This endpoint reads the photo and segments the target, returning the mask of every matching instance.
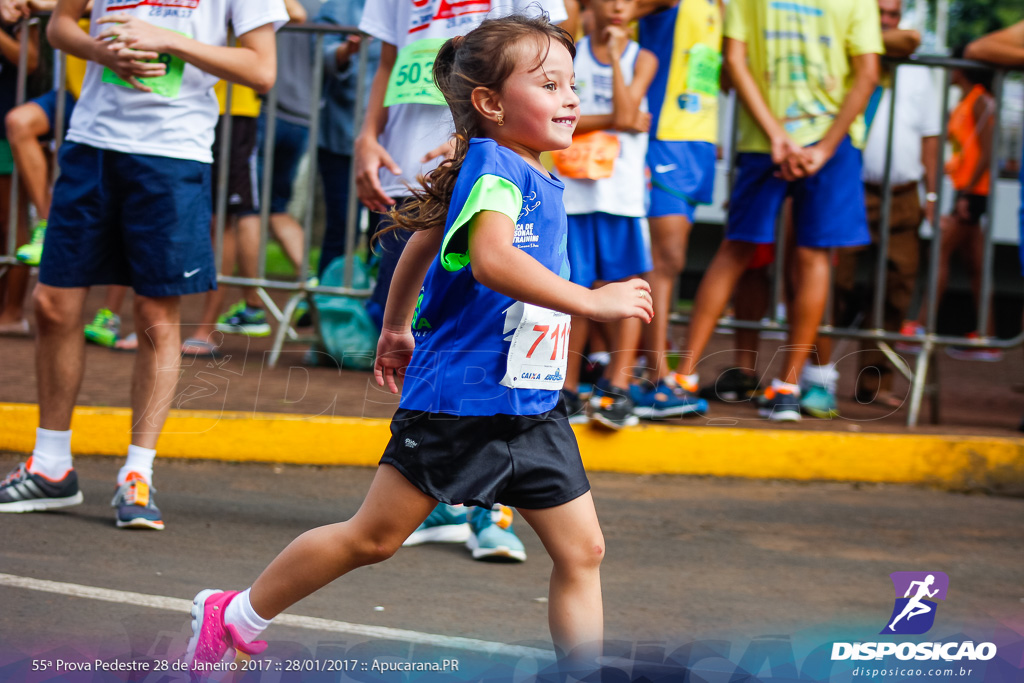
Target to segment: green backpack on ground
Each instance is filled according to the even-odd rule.
[[[370,370],[373,366],[379,331],[364,307],[364,299],[351,297],[322,294],[313,294],[313,301],[318,314],[320,335],[326,352],[336,360],[342,368],[358,370]],[[344,286],[345,270],[345,257],[341,256],[334,259],[325,270],[320,282],[322,286]],[[373,285],[366,263],[358,256],[353,259],[354,265],[352,287],[359,289],[370,289]]]

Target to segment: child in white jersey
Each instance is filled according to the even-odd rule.
[[[591,0],[585,4],[592,17],[590,33],[578,41],[574,64],[582,114],[571,149],[556,154],[556,166],[566,185],[565,198],[569,232],[568,243],[573,282],[587,287],[640,275],[652,269],[649,239],[647,235],[644,168],[649,124],[645,95],[657,69],[657,57],[628,38],[627,23],[632,17],[635,0]],[[610,362],[592,401],[592,420],[614,430],[637,423],[633,402],[629,395],[631,375],[641,334],[640,322],[633,318],[613,324]],[[584,407],[578,396],[579,367],[589,331],[587,318],[574,318],[565,396],[571,418]]]
[[[365,501],[351,520],[308,531],[291,543],[244,593],[204,590],[195,598],[187,660],[218,663],[232,649],[258,653],[266,644],[252,642],[275,615],[353,569],[387,559],[439,503],[488,506],[498,498],[516,507],[538,534],[553,560],[548,617],[557,651],[594,661],[604,632],[599,569],[605,546],[576,443],[560,397],[571,314],[607,321],[633,317],[649,321],[652,313],[648,284],[638,279],[590,290],[569,282],[562,186],[538,161],[542,151],[568,147],[578,116],[578,98],[573,92],[572,37],[544,19],[513,16],[486,22],[462,38],[448,39],[437,54],[433,75],[453,113],[457,135],[455,155],[430,174],[414,200],[391,215],[398,226],[415,230],[397,267],[387,303],[375,367],[377,382],[397,392],[396,376],[404,372],[403,399],[392,423],[392,436]]]

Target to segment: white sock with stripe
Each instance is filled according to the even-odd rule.
[[[33,451],[29,471],[42,476],[53,481],[58,481],[64,478],[73,465],[71,450],[71,430],[58,431],[36,428],[36,442]]]

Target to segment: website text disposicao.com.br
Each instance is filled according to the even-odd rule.
[[[955,677],[971,677],[974,667],[923,667],[919,668],[898,666],[873,668],[864,666],[855,668],[850,672],[853,677],[869,679],[879,678],[896,677],[900,680],[906,680],[912,678],[940,677],[948,679]]]

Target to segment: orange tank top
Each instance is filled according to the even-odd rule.
[[[982,160],[983,154],[979,132],[980,127],[991,114],[984,114],[981,121],[975,119],[974,109],[979,99],[988,96],[987,91],[980,85],[975,85],[959,103],[951,114],[948,126],[949,138],[953,146],[953,153],[947,163],[946,170],[957,190],[972,194],[988,196],[990,187],[990,169],[986,168],[974,186],[969,186],[972,176]]]

